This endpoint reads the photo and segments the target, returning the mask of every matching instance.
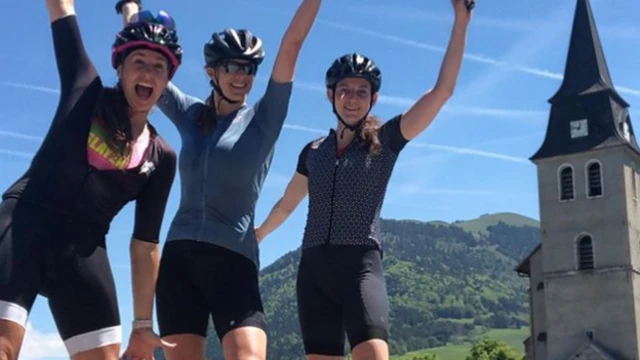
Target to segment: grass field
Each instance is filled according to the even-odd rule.
[[[439,360],[463,360],[468,354],[471,347],[471,343],[460,345],[454,345],[428,349],[411,352],[401,356],[395,356],[390,359],[397,360],[410,360],[416,355],[432,353],[436,354],[439,358]],[[529,334],[529,330],[526,326],[520,329],[497,329],[489,331],[480,336],[504,341],[514,348],[520,355],[524,355],[524,347],[523,342]]]

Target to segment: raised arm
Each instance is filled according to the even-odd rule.
[[[465,46],[467,29],[471,16],[471,12],[467,7],[466,1],[462,0],[451,0],[453,6],[455,11],[455,18],[450,40],[440,71],[436,84],[433,89],[424,94],[402,117],[401,124],[401,130],[404,137],[409,140],[417,136],[428,127],[444,105],[453,94],[457,79],[460,69]]]
[[[284,194],[276,203],[265,220],[260,226],[256,228],[256,233],[257,241],[260,242],[269,234],[279,227],[291,214],[308,193],[308,170],[306,166],[306,159],[311,144],[307,144],[300,153],[296,170],[293,177],[288,184]]]
[[[60,80],[60,101],[54,123],[64,120],[89,84],[96,78],[98,74],[86,52],[77,22],[73,0],[46,0],[50,19],[54,52]]]
[[[140,11],[141,7],[141,0],[121,0],[116,3],[115,9],[118,14],[122,14],[123,22],[123,26],[125,26],[132,20],[132,16],[136,14]]]
[[[46,2],[50,18],[50,22],[52,23],[64,17],[71,15],[75,15],[74,0],[47,0]]]
[[[275,82],[282,83],[291,82],[293,79],[297,60],[302,46],[314,23],[318,13],[321,2],[321,0],[303,0],[302,4],[300,5],[293,18],[282,39],[279,50],[274,65],[271,77]]]

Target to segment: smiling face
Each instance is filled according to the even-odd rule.
[[[257,65],[241,60],[229,60],[220,63],[215,68],[207,67],[206,69],[209,76],[221,89],[224,95],[233,101],[245,101],[252,87],[257,69]]]
[[[149,112],[153,107],[167,86],[169,73],[169,65],[167,59],[158,52],[146,49],[139,49],[132,52],[125,59],[122,65],[118,68],[118,72],[123,90],[130,107],[133,112]]]
[[[349,125],[356,125],[370,110],[378,99],[378,93],[374,93],[372,98],[370,82],[365,79],[359,78],[346,78],[337,83],[335,89],[335,98],[332,89],[327,89],[327,95],[330,102],[335,101],[335,109],[339,116]]]

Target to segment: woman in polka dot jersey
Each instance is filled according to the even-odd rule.
[[[354,360],[388,359],[389,305],[382,267],[382,245],[380,241],[379,218],[388,183],[398,156],[406,144],[427,128],[453,93],[461,65],[472,6],[468,0],[451,0],[455,15],[452,33],[436,85],[426,93],[407,111],[394,117],[383,124],[369,113],[378,99],[381,82],[381,71],[372,60],[361,54],[347,54],[335,60],[326,73],[327,96],[338,119],[336,130],[330,129],[328,134],[308,143],[301,151],[295,173],[283,196],[275,205],[264,223],[255,230],[259,242],[284,222],[308,193],[309,197],[308,216],[302,244],[302,253],[297,276],[297,294],[299,318],[305,350],[309,360],[321,360],[344,355],[344,335],[346,331]]]

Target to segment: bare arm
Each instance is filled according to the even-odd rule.
[[[461,65],[465,47],[467,30],[470,19],[470,12],[466,6],[465,1],[459,0],[451,0],[454,5],[455,11],[455,19],[450,40],[440,71],[435,87],[423,95],[403,116],[401,122],[401,127],[402,135],[408,140],[416,137],[430,125],[443,106],[453,94],[456,84]]]
[[[285,83],[293,81],[296,64],[302,46],[316,19],[321,2],[321,0],[303,0],[302,4],[300,5],[284,35],[275,62],[271,77],[276,82],[281,83]]]
[[[259,242],[281,225],[291,214],[308,193],[308,181],[307,177],[297,172],[296,172],[287,187],[284,194],[274,206],[266,219],[256,230],[257,240]]]
[[[151,320],[153,313],[153,303],[158,271],[159,271],[160,251],[158,243],[154,242],[144,241],[132,238],[130,245],[130,251],[133,295],[134,311],[134,319],[139,320]]]
[[[132,1],[133,2],[128,2],[122,5],[121,12],[123,20],[123,26],[126,26],[132,19],[132,17],[140,11],[140,6],[136,3]]]
[[[48,0],[46,1],[50,19],[52,23],[58,20],[67,16],[75,14],[74,1],[72,0]]]

